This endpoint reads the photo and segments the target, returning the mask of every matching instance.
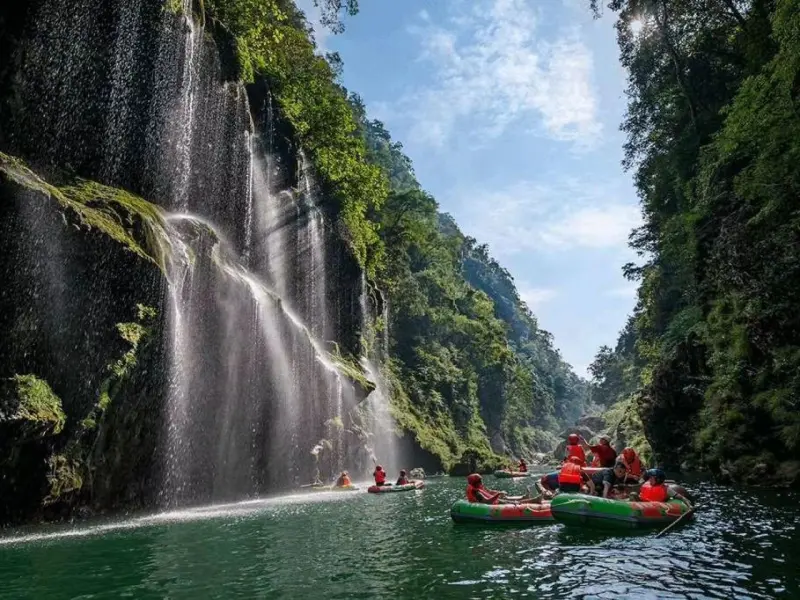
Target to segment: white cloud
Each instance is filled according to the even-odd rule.
[[[522,287],[517,290],[520,297],[527,305],[530,310],[533,311],[543,304],[551,300],[557,296],[557,291],[553,289]]]
[[[430,20],[430,16],[427,10],[423,9],[418,13],[419,18],[424,21],[428,21]]]
[[[562,32],[554,42],[543,39],[537,13],[523,0],[484,0],[469,8],[461,2],[450,5],[453,16],[446,27],[434,24],[429,15],[409,31],[420,38],[422,46],[420,59],[433,67],[430,86],[414,91],[402,100],[415,120],[411,133],[414,138],[436,145],[443,145],[462,119],[471,119],[478,136],[484,139],[498,137],[513,123],[522,122],[526,129],[541,132],[551,138],[573,142],[577,146],[592,146],[603,129],[598,119],[598,101],[591,81],[593,68],[591,53],[579,38],[577,30]]]
[[[458,207],[454,212],[464,231],[489,244],[494,255],[501,256],[531,251],[559,251],[581,248],[592,250],[626,248],[629,232],[641,224],[640,210],[636,205],[623,202],[620,191],[595,181],[549,178],[545,175],[541,178],[548,183],[521,181],[487,191],[473,190],[458,195],[447,204]]]
[[[581,208],[563,216],[563,218],[548,225],[541,234],[541,239],[545,244],[558,247],[581,246],[589,248],[605,248],[624,245],[632,229],[640,223],[640,210],[634,206],[619,204],[611,204],[606,206]]]

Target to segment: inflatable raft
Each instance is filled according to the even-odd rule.
[[[682,500],[670,500],[666,502],[646,502],[609,499],[581,494],[558,494],[551,502],[552,515],[555,520],[567,525],[592,526],[620,529],[628,529],[666,525],[676,520],[690,509]]]
[[[416,480],[404,485],[385,485],[381,486],[373,485],[366,490],[370,493],[389,493],[410,491],[423,488],[424,486],[424,481],[420,480]]]
[[[537,504],[501,505],[493,505],[469,502],[465,500],[458,500],[452,506],[450,511],[451,517],[455,523],[476,522],[509,523],[530,522],[554,522],[549,503]]]
[[[494,472],[494,476],[497,478],[513,478],[528,477],[531,473],[525,472],[505,470],[499,470]]]
[[[357,491],[359,488],[355,485],[351,484],[347,486],[314,485],[310,489],[315,492],[328,492],[332,491],[334,492]]]

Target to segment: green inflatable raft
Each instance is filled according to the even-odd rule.
[[[494,472],[494,476],[497,478],[515,478],[528,477],[530,474],[527,472],[514,471],[506,470],[499,470]]]
[[[689,507],[681,500],[670,500],[666,502],[646,502],[609,499],[581,494],[571,494],[563,493],[554,497],[551,502],[551,511],[554,519],[566,525],[589,526],[617,529],[632,529],[666,525],[673,522],[689,511]]]
[[[393,485],[389,484],[381,486],[373,485],[366,490],[370,493],[388,493],[403,492],[421,489],[424,487],[424,481],[420,480],[411,480],[408,484],[402,485]]]
[[[450,513],[453,521],[457,523],[477,522],[492,523],[553,522],[549,503],[535,504],[504,504],[493,505],[478,503],[472,503],[464,499],[456,501],[452,506]]]

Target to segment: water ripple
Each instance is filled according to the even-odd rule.
[[[797,540],[798,494],[743,492],[701,483],[694,492],[711,503],[693,523],[658,540],[652,533],[611,534],[550,524],[517,529],[452,524],[448,505],[463,493],[462,480],[433,480],[425,491],[387,495],[321,493],[195,508],[73,528],[43,528],[0,538],[0,597],[19,598],[292,598],[300,596],[334,598],[566,598],[599,599],[800,598],[800,560],[794,549]],[[520,485],[512,482],[503,485],[516,491]]]

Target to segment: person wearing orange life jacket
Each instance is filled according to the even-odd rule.
[[[382,469],[381,465],[376,465],[373,475],[375,482],[375,486],[381,486],[386,485],[386,472]]]
[[[518,471],[521,472],[527,472],[528,470],[526,461],[522,458],[521,458],[518,465]]]
[[[558,477],[559,491],[569,493],[579,493],[584,483],[592,495],[594,492],[594,484],[591,479],[582,469],[580,458],[572,455],[562,467]]]
[[[495,504],[514,504],[533,503],[540,502],[541,498],[521,497],[507,498],[507,493],[501,491],[489,490],[483,486],[482,475],[475,473],[467,477],[468,485],[466,491],[467,500],[474,503]]]
[[[493,504],[498,504],[501,498],[505,496],[505,492],[490,490],[486,489],[483,485],[481,474],[473,473],[467,477],[468,484],[466,490],[467,501],[474,503]]]
[[[630,447],[626,447],[622,452],[621,458],[620,456],[618,460],[624,464],[626,468],[626,479],[632,479],[637,481],[642,477],[643,471],[642,463],[635,450]]]
[[[643,502],[664,502],[673,498],[681,500],[691,509],[693,504],[684,496],[665,484],[666,479],[666,475],[662,469],[657,468],[647,470],[644,474],[646,481],[639,490],[639,500]]]
[[[400,470],[399,477],[396,482],[396,485],[400,486],[401,485],[406,485],[411,482],[407,479],[406,472],[405,470]]]
[[[580,444],[580,439],[578,435],[573,433],[568,436],[567,443],[565,450],[566,454],[565,461],[567,461],[574,456],[580,459],[581,466],[586,466],[586,460],[584,448]]]
[[[342,471],[342,472],[333,487],[347,487],[353,485],[349,477],[349,473],[346,471]]]

